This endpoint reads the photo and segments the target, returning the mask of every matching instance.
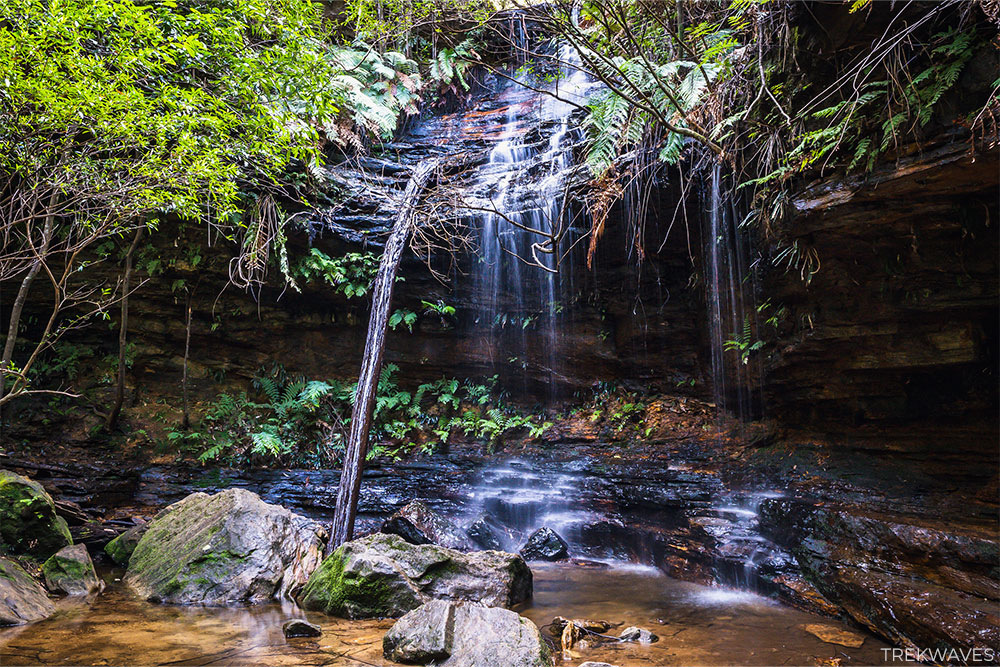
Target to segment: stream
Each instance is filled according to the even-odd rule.
[[[553,617],[603,619],[616,625],[613,634],[632,624],[652,630],[661,640],[650,645],[630,643],[599,644],[576,650],[565,666],[596,659],[625,667],[636,665],[815,664],[820,660],[840,659],[842,664],[883,664],[881,649],[890,646],[871,635],[856,649],[822,641],[802,628],[813,623],[858,632],[826,617],[797,610],[751,590],[761,588],[757,570],[782,566],[781,553],[758,533],[753,497],[730,490],[703,462],[675,460],[653,471],[641,464],[602,455],[599,450],[484,458],[469,454],[436,455],[417,462],[368,468],[362,486],[360,532],[374,531],[383,519],[411,499],[421,499],[461,526],[484,514],[506,530],[509,550],[516,551],[524,537],[539,526],[553,527],[569,542],[570,561],[532,564],[535,597],[517,610],[537,624],[546,638]],[[107,590],[90,601],[63,599],[55,616],[32,625],[0,630],[0,664],[155,665],[262,664],[269,665],[383,665],[381,638],[393,621],[349,621],[301,610],[291,601],[246,607],[190,607],[161,605],[134,599],[121,583],[123,571],[97,559]],[[129,499],[114,495],[78,499],[113,516],[146,515],[195,491],[213,492],[236,485],[298,512],[328,522],[338,480],[336,471],[282,470],[250,472],[154,466],[140,472]],[[284,640],[281,623],[300,616],[324,627],[322,638]],[[685,567],[678,569],[677,553],[686,553]],[[678,572],[687,582],[664,573]]]
[[[120,583],[121,569],[103,571],[108,588],[92,601],[63,599],[55,616],[31,625],[0,630],[0,665],[208,665],[231,664],[278,665],[394,665],[382,658],[381,639],[393,621],[349,621],[300,610],[291,602],[242,607],[185,607],[153,604],[131,598]],[[598,618],[617,623],[647,627],[661,638],[653,644],[617,643],[583,649],[563,665],[575,665],[587,660],[607,661],[624,667],[646,665],[790,665],[813,664],[815,659],[841,658],[841,664],[882,664],[882,642],[869,636],[859,650],[824,642],[801,628],[808,624],[840,625],[835,622],[788,608],[752,593],[702,586],[673,579],[650,567],[620,563],[606,568],[573,564],[533,564],[535,591],[533,600],[518,611],[536,623],[548,637],[546,625],[556,616]],[[325,633],[318,639],[284,639],[280,624],[296,616],[321,625]]]

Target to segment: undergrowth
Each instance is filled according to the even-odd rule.
[[[321,466],[336,465],[341,460],[349,428],[356,383],[337,379],[313,380],[290,375],[278,364],[257,374],[252,383],[252,391],[220,394],[206,409],[199,423],[187,430],[168,428],[165,443],[169,448],[196,455],[201,462],[220,461],[232,465],[292,465]],[[389,364],[381,372],[372,423],[368,458],[399,458],[416,452],[430,453],[460,433],[493,447],[505,436],[539,438],[552,424],[506,405],[493,377],[481,382],[445,378],[421,384],[413,392],[399,386],[395,377],[399,367]]]

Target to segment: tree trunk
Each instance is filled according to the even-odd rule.
[[[415,225],[416,204],[423,189],[438,164],[439,159],[428,159],[419,164],[414,171],[403,195],[403,201],[384,251],[374,283],[372,306],[362,364],[357,387],[348,439],[338,491],[337,503],[328,547],[331,551],[352,538],[359,496],[362,470],[367,453],[370,424],[372,418],[384,350],[384,344],[395,277],[403,250]]]
[[[41,249],[21,284],[11,310],[7,336],[0,362],[0,372],[6,371],[13,359],[13,354],[18,332],[21,314],[33,281],[42,268],[43,259],[48,250],[54,225],[55,215],[50,213],[44,220]],[[58,191],[54,188],[49,197],[47,206],[50,211],[56,204]],[[6,383],[0,376],[0,397],[4,394]]]
[[[124,401],[125,385],[126,350],[127,336],[129,295],[131,279],[133,254],[137,247],[145,228],[141,226],[136,232],[135,236],[126,254],[121,307],[121,318],[119,336],[119,346],[116,393],[115,401],[106,418],[106,428],[111,429],[117,421]]]
[[[187,429],[189,425],[188,376],[188,364],[190,343],[192,316],[192,294],[188,290],[186,301],[186,331],[184,355],[182,382],[183,410],[182,428]]]

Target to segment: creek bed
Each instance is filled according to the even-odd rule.
[[[0,630],[0,665],[392,665],[381,657],[381,639],[393,621],[348,621],[298,609],[293,603],[232,607],[189,607],[154,604],[133,599],[120,583],[120,569],[103,573],[109,588],[91,602],[63,600],[56,615],[36,624]],[[615,564],[608,567],[590,567],[573,564],[533,564],[536,591],[532,601],[519,610],[543,629],[556,615],[607,620],[612,622],[646,627],[662,638],[652,645],[618,644],[594,647],[580,652],[579,658],[557,664],[571,666],[587,660],[607,661],[622,667],[660,665],[812,665],[839,658],[841,665],[882,664],[882,642],[870,636],[859,650],[825,643],[800,628],[807,623],[837,624],[836,622],[797,611],[752,594],[696,585],[667,577],[653,568]],[[324,627],[321,638],[285,640],[280,627],[285,620],[301,616]]]

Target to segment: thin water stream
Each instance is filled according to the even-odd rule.
[[[393,665],[381,656],[381,639],[393,621],[348,621],[298,609],[293,603],[221,608],[166,606],[134,600],[121,588],[119,569],[103,573],[110,587],[91,602],[64,600],[55,616],[36,624],[0,630],[0,665]],[[534,565],[535,598],[519,611],[541,627],[544,636],[553,616],[600,619],[619,624],[616,632],[629,625],[640,625],[661,637],[654,644],[613,643],[577,650],[578,656],[559,664],[571,667],[587,660],[606,661],[623,667],[657,665],[813,665],[818,660],[840,659],[843,666],[881,664],[883,643],[869,636],[859,650],[823,642],[801,627],[810,623],[839,624],[782,606],[749,593],[706,587],[671,579],[653,568],[637,566],[597,568],[568,564]],[[317,639],[285,639],[280,631],[283,621],[301,616],[323,627],[324,635]]]

